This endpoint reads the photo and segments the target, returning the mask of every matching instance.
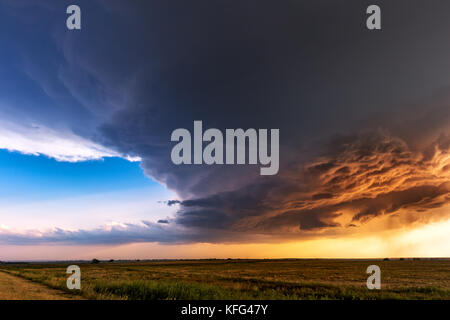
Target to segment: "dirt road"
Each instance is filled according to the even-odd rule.
[[[52,289],[40,284],[32,282],[28,280],[24,279],[2,272],[0,272],[0,300],[60,300],[77,299],[77,296],[73,296],[69,294],[62,291]]]

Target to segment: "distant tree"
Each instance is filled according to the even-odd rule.
[[[114,259],[110,259],[109,262],[114,262]]]
[[[93,264],[97,264],[101,262],[99,260],[94,258],[91,262]]]
[[[384,258],[383,261],[389,261],[389,258]]]

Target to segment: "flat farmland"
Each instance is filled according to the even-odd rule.
[[[71,295],[75,298],[94,299],[168,300],[179,299],[187,300],[208,299],[368,299],[450,299],[450,259],[358,260],[287,259],[283,260],[180,260],[158,261],[121,261],[93,263],[84,262],[0,264],[0,280],[3,273],[24,279]],[[68,290],[66,286],[67,275],[66,268],[72,264],[77,264],[81,269],[81,290]],[[367,290],[366,281],[369,276],[366,272],[367,266],[375,264],[381,268],[381,290]]]

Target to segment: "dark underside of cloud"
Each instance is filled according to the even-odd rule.
[[[58,88],[49,79],[63,79],[83,110],[93,115],[88,129],[77,122],[70,123],[77,132],[103,145],[123,153],[141,157],[144,173],[176,192],[179,199],[169,199],[167,204],[179,207],[176,217],[153,224],[129,225],[123,229],[68,232],[59,229],[42,236],[42,241],[89,243],[229,241],[245,241],[259,235],[301,237],[325,230],[349,230],[378,218],[398,214],[410,214],[414,222],[450,201],[450,103],[450,90],[443,85],[448,83],[450,47],[445,30],[450,30],[450,20],[442,12],[450,12],[450,3],[439,2],[440,9],[420,3],[381,1],[380,5],[386,13],[382,31],[370,33],[364,26],[366,4],[359,1],[283,1],[275,3],[267,1],[78,1],[86,13],[85,30],[76,34],[56,34],[55,46],[62,53],[59,70],[48,69],[44,80],[49,87]],[[174,165],[170,158],[172,131],[178,128],[193,130],[193,120],[202,120],[205,128],[280,128],[280,172],[274,176],[259,176],[259,165],[222,166],[192,165]],[[31,236],[3,235],[0,241],[25,242]]]
[[[219,192],[210,196],[182,201],[176,222],[183,225],[203,227],[207,225],[228,229],[235,228],[245,231],[275,232],[285,230],[290,227],[307,231],[318,229],[340,227],[334,220],[345,212],[350,213],[352,224],[363,223],[379,216],[397,213],[402,211],[421,212],[440,207],[448,203],[450,199],[449,162],[449,137],[442,136],[430,146],[433,151],[426,154],[411,152],[403,141],[391,138],[381,133],[372,133],[359,136],[341,137],[333,141],[334,151],[317,158],[314,162],[303,164],[294,163],[278,177],[269,181],[256,181],[238,190],[227,192]]]

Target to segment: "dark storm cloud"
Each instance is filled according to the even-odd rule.
[[[225,2],[195,1],[190,3],[170,1],[163,4],[141,2],[135,6],[116,3],[110,10],[122,28],[116,31],[121,40],[107,46],[112,58],[97,60],[87,54],[85,58],[90,66],[99,64],[108,77],[127,76],[131,83],[128,103],[101,127],[103,141],[127,153],[141,155],[146,173],[176,191],[182,199],[175,223],[205,231],[209,228],[263,232],[295,226],[303,230],[340,227],[334,220],[345,210],[353,211],[353,220],[358,221],[412,207],[418,209],[440,203],[447,190],[442,181],[446,177],[424,178],[419,172],[433,169],[433,163],[425,164],[423,145],[414,149],[414,143],[423,138],[429,147],[437,135],[447,130],[448,104],[439,92],[448,73],[445,67],[450,46],[441,42],[445,33],[436,35],[437,24],[430,16],[430,6],[408,4],[409,12],[403,12],[401,4],[379,3],[383,10],[383,31],[371,34],[364,28],[366,4],[359,1],[342,3],[330,1],[304,2],[285,1],[277,4],[261,1]],[[206,128],[280,128],[281,158],[280,174],[274,177],[261,177],[253,166],[174,166],[170,159],[170,133],[177,128],[192,128],[193,120],[202,120]],[[123,46],[127,47],[130,58],[120,59],[120,68],[114,61],[123,54]],[[412,181],[409,189],[394,185],[401,179]],[[417,43],[441,50],[432,54]],[[372,133],[379,128],[386,128],[387,134]],[[431,40],[427,32],[432,32],[436,39]],[[132,18],[133,24],[124,24]],[[449,5],[435,2],[441,7]]]
[[[182,233],[175,239],[215,241],[240,238],[253,233],[282,233],[288,228],[312,232],[327,228],[337,229],[344,225],[335,221],[349,213],[352,225],[407,209],[419,211],[441,206],[448,202],[448,138],[450,115],[448,83],[450,47],[448,40],[450,3],[442,1],[377,1],[382,10],[382,31],[370,32],[365,27],[365,10],[370,3],[365,1],[206,1],[110,1],[78,1],[83,10],[83,30],[78,33],[59,33],[54,37],[65,59],[57,75],[73,99],[95,119],[96,129],[84,133],[104,145],[126,154],[140,156],[145,173],[178,193],[180,199],[167,202],[181,206],[174,222],[195,232],[195,238]],[[174,166],[170,158],[170,133],[179,127],[192,130],[193,120],[202,120],[205,128],[280,128],[280,172],[277,176],[261,177],[257,166]],[[40,83],[46,83],[42,72],[29,67]],[[162,236],[150,236],[147,241],[173,241]]]
[[[198,218],[193,212],[207,208],[212,214],[216,210],[222,210],[216,217],[228,222],[227,228],[236,230],[275,233],[285,231],[290,227],[308,231],[320,229],[342,227],[336,220],[345,212],[351,214],[351,222],[363,223],[376,217],[407,211],[414,212],[423,212],[446,205],[450,201],[449,164],[449,136],[441,136],[421,153],[412,152],[403,141],[380,132],[334,138],[328,151],[313,162],[299,163],[291,167],[275,180],[271,179],[270,183],[256,183],[232,192],[219,192],[211,196],[183,201],[177,219],[178,223],[184,225],[194,224]]]
[[[360,30],[361,16],[356,14],[363,6],[346,7],[330,2],[319,2],[312,4],[286,2],[275,5],[269,2],[216,2],[198,1],[193,3],[171,2],[163,4],[143,3],[139,10],[128,7],[117,11],[116,19],[133,19],[134,23],[115,31],[126,39],[114,46],[110,44],[107,50],[92,43],[89,52],[108,51],[112,57],[102,57],[98,61],[85,63],[91,65],[99,64],[111,73],[127,74],[133,83],[131,98],[126,107],[101,127],[104,143],[120,148],[123,152],[139,154],[143,159],[142,165],[148,174],[175,190],[183,197],[194,197],[213,193],[217,190],[235,190],[258,178],[257,168],[177,167],[171,164],[169,136],[175,128],[191,128],[194,120],[203,120],[205,127],[228,128],[281,128],[282,161],[287,162],[290,148],[306,147],[311,137],[327,136],[343,124],[338,121],[362,113],[357,105],[349,105],[338,89],[342,82],[330,76],[341,74],[344,70],[332,70],[348,59],[332,62],[330,57],[353,46],[350,34],[364,42],[367,35]],[[115,62],[115,55],[119,56],[125,45],[133,58]],[[333,14],[325,14],[322,20],[315,17],[323,9]],[[142,30],[146,32],[145,40],[134,35],[141,34]],[[367,49],[363,61],[373,54]],[[373,81],[371,76],[357,81]],[[333,27],[337,23],[341,28],[339,32]],[[353,94],[353,99],[364,101],[359,97]],[[341,106],[347,109],[337,112]]]

